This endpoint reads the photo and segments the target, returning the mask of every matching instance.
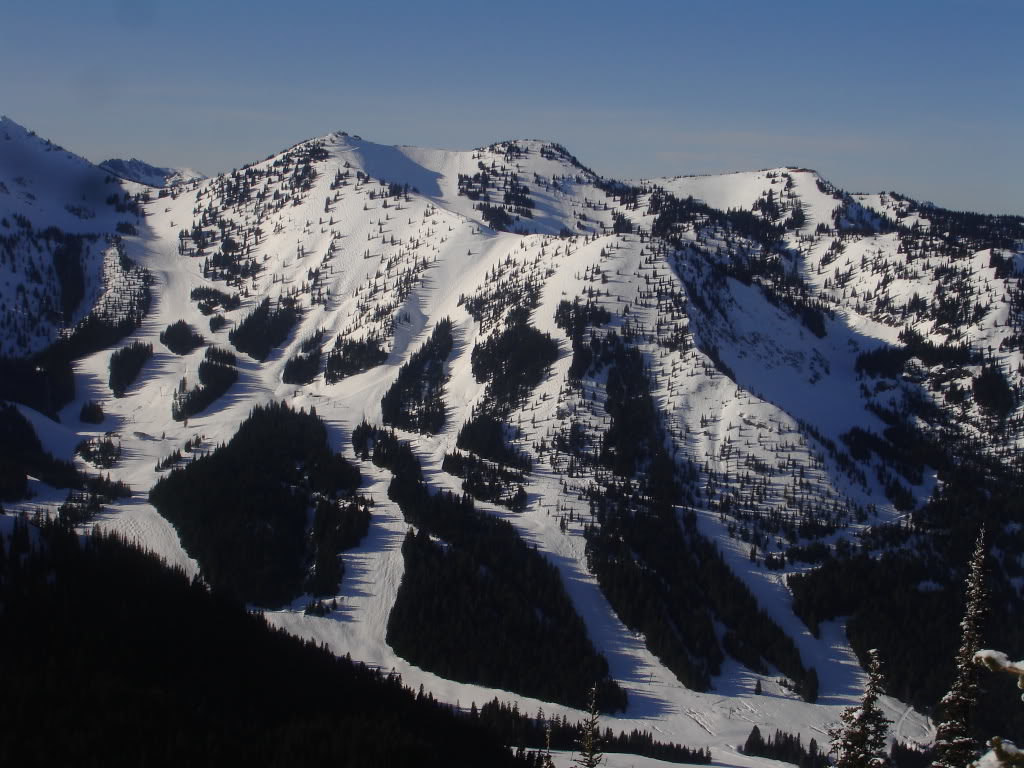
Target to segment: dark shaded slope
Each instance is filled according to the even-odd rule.
[[[269,627],[263,619],[138,550],[115,539],[97,535],[80,542],[79,537],[51,525],[36,538],[22,522],[0,551],[0,652],[8,660],[0,693],[0,716],[6,727],[0,746],[0,765],[150,766],[213,765],[284,766],[510,766],[530,764],[515,758],[479,725],[460,718],[447,707],[402,688],[400,680],[349,662]],[[35,551],[26,555],[31,538]]]

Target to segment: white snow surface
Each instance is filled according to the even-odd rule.
[[[772,176],[785,169],[767,169],[761,171],[708,175],[685,176],[651,179],[650,183],[661,187],[681,198],[692,197],[710,206],[721,210],[738,209],[750,210],[755,202],[772,188]]]
[[[468,314],[461,298],[486,291],[498,281],[531,272],[543,278],[543,293],[531,323],[559,341],[562,354],[545,381],[510,421],[523,429],[522,450],[578,420],[590,431],[601,429],[603,411],[568,389],[565,379],[571,356],[569,341],[552,319],[559,301],[597,290],[620,332],[628,321],[638,334],[666,428],[682,455],[700,468],[702,486],[715,474],[713,495],[728,492],[739,473],[754,465],[806,467],[804,494],[825,503],[876,506],[875,522],[900,520],[869,467],[862,480],[848,475],[823,446],[855,425],[880,431],[885,425],[868,409],[852,364],[858,352],[897,338],[902,321],[858,308],[861,295],[885,289],[901,301],[928,287],[927,276],[883,285],[861,259],[898,257],[895,235],[875,234],[847,243],[839,258],[825,258],[837,239],[830,235],[795,242],[793,267],[819,296],[832,297],[837,312],[820,340],[786,310],[770,303],[757,287],[731,280],[712,282],[705,252],[726,255],[729,244],[695,233],[678,255],[654,259],[648,240],[608,232],[614,210],[649,229],[644,203],[629,211],[594,185],[594,177],[539,141],[516,142],[526,153],[509,158],[507,144],[463,152],[378,145],[338,131],[319,139],[328,154],[301,204],[261,210],[255,201],[223,209],[222,214],[265,233],[253,252],[264,271],[243,286],[248,294],[227,320],[240,320],[265,296],[275,297],[311,281],[331,299],[313,304],[304,292],[302,326],[262,364],[239,354],[239,382],[213,406],[184,423],[171,420],[170,397],[182,377],[194,377],[204,349],[177,357],[157,339],[168,323],[185,318],[213,344],[228,346],[226,329],[213,334],[189,294],[194,287],[216,284],[203,278],[202,259],[179,254],[179,231],[192,228],[216,179],[185,181],[165,197],[149,201],[141,234],[124,238],[128,255],[153,273],[154,308],[130,339],[153,343],[155,354],[124,398],[113,398],[106,384],[111,348],[76,361],[77,398],[62,410],[60,426],[23,408],[49,450],[65,458],[76,440],[112,431],[121,442],[124,457],[110,475],[131,484],[136,497],[112,506],[95,525],[120,531],[192,574],[198,571],[172,527],[143,499],[159,476],[155,463],[194,437],[207,449],[229,440],[255,404],[279,400],[316,411],[328,426],[332,446],[354,462],[350,432],[363,419],[380,424],[380,401],[403,364],[444,316],[453,319],[455,346],[446,387],[447,427],[437,436],[407,434],[433,486],[460,490],[459,480],[441,471],[442,458],[483,391],[469,367],[473,344],[490,332]],[[477,507],[503,517],[555,564],[595,644],[630,697],[627,713],[601,719],[604,727],[651,730],[656,739],[712,748],[716,765],[745,766],[772,763],[736,752],[755,723],[766,734],[779,728],[822,743],[843,708],[858,702],[866,676],[848,645],[842,621],[825,623],[816,639],[793,613],[785,576],[805,567],[791,564],[776,572],[750,562],[747,545],[730,535],[717,513],[698,506],[699,529],[718,543],[728,562],[820,675],[820,702],[810,705],[778,683],[779,673],[760,676],[729,659],[707,694],[686,689],[616,617],[586,566],[580,516],[587,509],[546,456],[529,478],[529,509],[520,515],[479,501]],[[508,692],[446,680],[398,657],[385,641],[387,619],[404,571],[400,543],[409,526],[385,492],[391,474],[363,461],[363,491],[374,499],[370,532],[358,547],[344,553],[345,577],[337,597],[339,610],[323,618],[302,614],[309,596],[299,596],[288,609],[266,612],[270,622],[369,664],[400,672],[405,683],[467,708],[494,698],[519,701],[519,709],[582,717],[582,713]],[[73,231],[84,223],[64,208],[66,185],[52,181],[79,173],[85,185],[97,169],[69,153],[46,145],[6,119],[0,123],[0,214],[24,211]],[[813,171],[780,169],[649,182],[721,209],[749,208],[771,188],[777,196],[786,184],[808,217],[802,235],[831,222],[842,201],[821,188]],[[332,337],[359,339],[378,331],[392,344],[385,364],[329,386],[321,376],[305,387],[282,383],[281,369],[303,340],[322,327]],[[495,232],[484,224],[474,201],[458,193],[458,174],[472,175],[481,167],[516,170],[536,201],[535,216],[516,222],[523,234]],[[927,745],[934,735],[928,719],[891,697],[881,701],[897,739]],[[386,208],[370,195],[381,179],[410,186],[408,198]],[[107,419],[96,427],[78,422],[84,400],[101,400]],[[792,476],[777,472],[765,486],[769,498],[784,499]],[[365,171],[374,181],[330,189],[336,173]],[[666,349],[656,338],[672,329],[692,341],[686,349]],[[609,766],[661,764],[634,756],[608,755]],[[670,320],[662,302],[675,297],[686,304],[686,316]],[[1004,332],[988,320],[978,321],[976,332],[997,342]],[[984,253],[970,265],[980,280],[994,280]],[[933,472],[910,490],[920,501],[934,488]],[[711,344],[734,375],[727,378],[704,352]],[[865,210],[881,210],[884,196],[857,196]],[[412,274],[412,288],[402,297],[393,289],[400,276]],[[699,292],[717,297],[722,309],[700,307]],[[563,534],[558,519],[570,509],[578,514]],[[1021,363],[1016,352],[1005,355],[1006,363]],[[280,155],[255,165],[269,169]],[[271,180],[269,195],[284,182]]]

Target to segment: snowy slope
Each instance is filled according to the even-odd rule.
[[[649,182],[663,188],[680,198],[692,197],[720,210],[739,209],[751,209],[754,203],[778,182],[777,176],[784,169],[776,169],[753,172],[741,172],[718,175],[684,176],[654,179]]]
[[[140,187],[125,184],[86,160],[38,136],[6,117],[0,117],[0,182],[0,214],[6,218],[15,215],[24,216],[41,228],[53,226],[67,232],[84,234],[115,229],[113,225],[127,217],[108,201],[111,195],[142,191]]]
[[[482,202],[502,205],[510,180],[525,185],[537,204],[531,217],[520,216],[510,229],[527,233],[558,234],[567,228],[577,234],[598,232],[611,225],[610,213],[606,207],[608,196],[592,184],[596,178],[592,172],[576,164],[574,158],[558,145],[536,140],[505,141],[469,151],[457,151],[400,146],[382,146],[342,132],[328,137],[327,142],[340,157],[375,178],[412,185],[421,194],[474,221],[483,221],[477,206]],[[471,177],[482,172],[489,175],[492,182],[479,198],[460,192],[460,176]],[[479,183],[465,188],[470,191],[480,191]]]
[[[74,326],[94,305],[104,291],[104,263],[111,236],[142,228],[141,211],[133,200],[146,189],[142,186],[116,178],[73,153],[35,135],[7,117],[0,117],[0,314],[0,355],[24,355],[38,351],[56,340],[59,330]]]
[[[119,159],[107,159],[98,166],[123,179],[148,186],[161,188],[205,178],[205,176],[189,168],[167,168],[154,166],[135,158],[127,160]]]
[[[113,431],[124,453],[111,475],[139,492],[130,502],[113,505],[96,524],[126,533],[191,572],[198,570],[169,524],[141,499],[159,476],[156,463],[191,440],[208,449],[228,440],[255,404],[279,400],[316,411],[328,425],[333,447],[353,459],[350,432],[363,419],[380,424],[380,399],[441,317],[453,320],[455,350],[447,365],[447,427],[438,435],[407,434],[433,486],[459,491],[462,481],[440,470],[444,455],[484,392],[469,363],[473,346],[494,330],[468,313],[465,297],[493,298],[494,286],[536,281],[542,288],[530,323],[559,341],[560,356],[546,379],[508,418],[523,433],[516,445],[534,458],[527,511],[519,514],[479,501],[477,507],[505,518],[555,564],[592,638],[631,697],[628,712],[605,721],[617,729],[648,728],[659,738],[712,748],[718,765],[751,765],[736,749],[755,724],[822,740],[843,707],[857,701],[864,678],[839,622],[827,624],[816,639],[793,614],[786,576],[809,566],[790,563],[776,571],[751,562],[748,543],[735,533],[738,515],[756,508],[796,512],[807,504],[835,510],[843,522],[825,541],[848,539],[867,525],[900,520],[904,513],[887,497],[877,457],[850,463],[841,439],[852,427],[883,431],[875,406],[911,389],[937,401],[949,382],[905,381],[885,392],[867,391],[855,368],[858,354],[897,339],[908,322],[927,338],[946,339],[941,324],[901,312],[914,293],[932,296],[954,265],[992,307],[967,325],[972,339],[994,347],[1008,370],[1016,371],[1021,353],[1004,344],[1013,334],[1009,293],[1017,278],[997,276],[987,251],[906,268],[907,233],[893,229],[878,215],[927,224],[928,210],[896,211],[891,196],[844,196],[810,171],[790,169],[645,181],[630,201],[554,144],[517,140],[465,152],[383,146],[340,132],[303,143],[228,176],[192,180],[145,204],[145,227],[123,238],[128,255],[154,275],[154,307],[131,339],[153,344],[155,354],[124,398],[114,398],[106,385],[111,348],[76,361],[77,398],[61,412],[62,423],[82,437]],[[761,675],[729,659],[707,694],[687,689],[617,617],[587,567],[582,523],[588,509],[580,491],[599,478],[588,469],[568,475],[565,457],[536,448],[577,425],[593,441],[607,428],[603,381],[581,391],[568,383],[571,343],[553,318],[560,301],[589,296],[611,313],[610,329],[629,337],[648,367],[652,393],[679,463],[695,467],[698,525],[820,676],[820,702],[811,705],[778,683],[777,669]],[[391,474],[363,461],[364,491],[375,499],[370,534],[346,554],[339,612],[321,618],[302,614],[307,596],[267,616],[273,623],[371,664],[401,672],[404,682],[465,706],[494,698],[516,699],[521,710],[581,714],[507,692],[445,680],[398,657],[385,641],[387,619],[404,571],[400,545],[408,524],[386,493]],[[77,232],[108,231],[123,217],[96,202],[134,188],[106,180],[90,165],[8,123],[1,124],[2,209]],[[239,354],[239,381],[213,405],[184,423],[171,418],[171,397],[182,378],[193,380],[204,350],[174,356],[158,339],[169,323],[184,318],[214,344],[228,346],[227,331],[265,297],[295,296],[304,310],[300,326],[263,363]],[[771,277],[734,270],[762,247],[703,214],[697,223],[679,228],[677,248],[649,238],[657,217],[646,208],[657,189],[719,209],[753,211],[756,218],[777,203],[784,218],[802,210],[804,220],[785,230],[785,274],[828,310],[820,337],[779,294]],[[382,339],[389,356],[383,365],[330,385],[322,374],[305,387],[282,383],[282,368],[304,340],[322,329],[327,340]],[[202,285],[241,293],[241,307],[223,313],[229,325],[216,332],[190,295]],[[230,236],[259,270],[229,286],[206,266]],[[927,718],[889,698],[884,705],[899,739],[927,743],[933,734]],[[57,180],[74,176],[100,185],[83,192],[95,218],[82,220]],[[480,204],[509,206],[510,232],[487,226]],[[96,428],[77,421],[84,400],[101,400],[108,419]],[[928,469],[907,491],[920,501],[934,489],[935,473]],[[67,434],[39,427],[41,440],[66,452]],[[508,192],[530,198],[529,216],[505,201]],[[968,407],[964,428],[983,430],[982,415]],[[616,216],[633,223],[634,232],[611,233]],[[735,521],[719,513],[724,503],[737,512]],[[615,757],[612,765],[647,764]]]

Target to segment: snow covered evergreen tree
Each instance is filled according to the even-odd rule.
[[[974,662],[974,655],[979,650],[980,634],[980,623],[983,615],[985,595],[984,576],[984,565],[986,550],[984,541],[985,531],[984,526],[979,533],[970,564],[966,585],[966,607],[961,625],[962,637],[956,660],[956,673],[950,689],[940,702],[940,708],[943,718],[937,726],[932,768],[963,768],[978,756],[978,748],[970,733],[971,723],[977,700],[977,668]]]
[[[882,679],[880,659],[876,648],[869,651],[868,682],[860,704],[846,709],[840,716],[841,724],[830,731],[831,751],[838,756],[834,768],[880,768],[888,764],[886,749],[886,734],[891,721],[885,717],[878,704],[879,697],[882,693]]]

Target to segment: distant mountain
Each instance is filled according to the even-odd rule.
[[[69,331],[100,303],[108,288],[117,282],[122,271],[113,240],[137,232],[143,221],[142,201],[148,197],[149,188],[111,176],[108,172],[2,116],[0,120],[0,234],[2,245],[0,264],[0,357],[33,355],[56,341],[61,331]]]
[[[0,209],[17,250],[2,296],[17,317],[59,305],[64,294],[53,265],[67,262],[41,233],[93,226],[109,269],[76,261],[106,289],[102,303],[86,290],[73,318],[53,316],[33,347],[16,335],[32,325],[8,319],[0,335],[8,350],[38,351],[58,335],[99,328],[65,355],[76,388],[52,409],[89,444],[78,462],[131,485],[138,498],[107,503],[101,524],[135,538],[188,572],[270,606],[269,621],[463,705],[514,696],[521,711],[576,716],[590,679],[619,729],[657,727],[660,738],[715,750],[714,759],[728,763],[753,724],[817,739],[859,693],[867,651],[878,647],[886,669],[893,736],[925,745],[932,736],[928,715],[952,675],[964,569],[979,522],[1000,533],[989,573],[1000,611],[1021,611],[1024,513],[1019,503],[1024,433],[1024,218],[948,211],[893,193],[849,195],[807,168],[787,168],[628,182],[603,177],[556,143],[514,139],[464,151],[385,146],[340,131],[312,139],[230,173],[158,190],[123,181],[12,126],[0,148]],[[67,189],[77,172],[100,181],[84,221]],[[991,631],[993,646],[1024,647],[1006,621]],[[265,425],[252,422],[255,407],[284,402]],[[998,699],[983,714],[992,724],[1015,707]],[[35,482],[40,499],[65,496]],[[143,283],[153,296],[141,318]]]
[[[202,174],[187,168],[180,169],[156,167],[135,158],[129,160],[117,159],[110,159],[102,162],[98,166],[121,178],[153,187],[166,187],[181,183],[206,178]]]

